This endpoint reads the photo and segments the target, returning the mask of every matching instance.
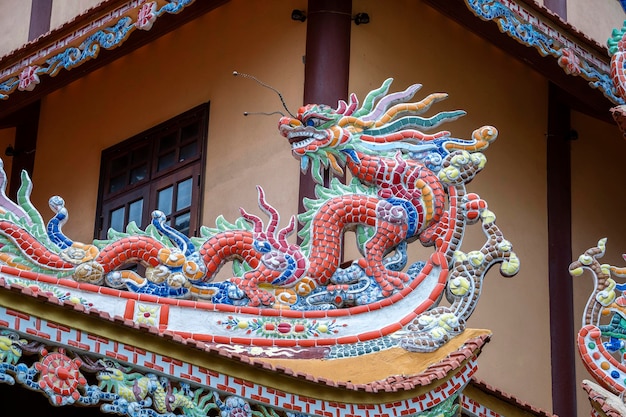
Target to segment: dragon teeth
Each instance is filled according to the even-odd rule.
[[[307,138],[307,139],[292,143],[292,149],[295,149],[300,148],[306,146],[314,141],[315,139],[311,137]]]

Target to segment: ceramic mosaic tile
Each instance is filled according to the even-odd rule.
[[[76,242],[62,231],[70,215],[61,196],[49,199],[54,215],[47,223],[29,201],[30,181],[25,174],[17,204],[2,194],[0,204],[0,274],[8,284],[28,286],[89,307],[204,343],[256,347],[262,354],[284,348],[299,348],[298,355],[343,357],[362,354],[399,345],[411,351],[434,351],[462,332],[479,299],[482,279],[491,266],[500,262],[502,275],[512,276],[519,270],[519,260],[495,223],[495,216],[482,198],[465,187],[485,166],[484,150],[497,138],[497,130],[489,125],[476,129],[469,139],[459,139],[439,127],[466,114],[458,109],[426,115],[432,105],[445,99],[447,94],[436,93],[411,101],[421,86],[416,84],[400,92],[388,93],[393,79],[388,79],[361,102],[353,95],[335,109],[324,105],[310,105],[300,108],[296,115],[281,118],[278,131],[291,145],[292,153],[319,183],[316,198],[304,201],[306,212],[292,216],[282,229],[278,211],[270,204],[261,186],[257,187],[259,205],[266,219],[240,208],[241,216],[231,223],[221,216],[213,228],[203,227],[199,237],[190,238],[169,225],[165,214],[154,210],[151,224],[143,231],[132,223],[125,232],[109,230],[108,239],[86,243]],[[341,246],[346,230],[353,230],[362,257],[340,267]],[[464,251],[461,244],[465,228],[477,224],[486,236],[482,247]],[[334,180],[326,187],[321,185],[321,171],[327,166],[339,174],[349,170],[353,180],[347,185]],[[419,245],[433,249],[424,259],[408,260],[408,245]],[[222,282],[213,281],[218,270],[230,264],[233,278]],[[301,225],[299,246],[289,241],[298,220]],[[126,267],[130,263],[143,264],[144,275]],[[438,305],[445,294],[450,306]]]

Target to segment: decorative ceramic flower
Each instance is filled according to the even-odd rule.
[[[560,56],[558,60],[558,64],[564,69],[567,74],[573,75],[577,75],[581,73],[581,69],[580,67],[581,63],[580,60],[574,51],[568,48],[563,48],[561,58]]]
[[[156,325],[158,318],[159,310],[159,306],[153,305],[149,305],[139,304],[137,308],[135,322],[142,324],[146,324],[152,326]]]
[[[81,395],[77,388],[84,386],[87,382],[79,369],[82,363],[79,359],[71,359],[65,355],[64,349],[59,349],[58,352],[49,353],[42,358],[41,362],[36,363],[35,367],[40,373],[40,378],[38,382],[40,388],[45,391],[54,394],[54,399],[58,405],[66,404],[70,404],[79,399]]]
[[[157,17],[156,10],[157,6],[156,2],[152,1],[144,4],[141,8],[138,14],[138,18],[136,24],[137,28],[143,30],[147,31],[151,29]]]
[[[30,66],[23,69],[19,76],[18,90],[23,91],[32,91],[36,85],[40,83],[40,80],[37,74],[39,67],[35,66]]]

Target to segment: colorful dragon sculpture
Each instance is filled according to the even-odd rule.
[[[582,321],[582,327],[578,334],[578,347],[583,363],[587,369],[600,385],[615,395],[622,397],[626,391],[626,294],[626,285],[623,281],[626,276],[626,268],[600,263],[599,259],[604,256],[606,249],[606,239],[601,239],[597,245],[587,250],[575,261],[571,264],[569,269],[572,276],[581,276],[585,270],[591,271],[594,282],[593,290],[587,302]]]
[[[466,191],[466,185],[487,163],[483,152],[497,137],[496,129],[487,125],[474,131],[470,139],[458,139],[437,127],[465,115],[461,110],[440,112],[428,117],[423,115],[448,95],[436,92],[418,101],[411,101],[421,85],[413,85],[401,92],[388,94],[392,79],[387,80],[360,104],[354,94],[335,109],[325,105],[306,105],[293,117],[283,117],[279,123],[280,133],[287,139],[304,172],[309,169],[317,184],[316,198],[304,201],[306,212],[299,214],[301,245],[288,242],[288,238],[296,229],[296,215],[281,229],[278,211],[267,202],[262,187],[258,187],[259,206],[270,220],[266,226],[261,218],[241,209],[241,217],[232,224],[219,216],[215,228],[202,227],[200,236],[191,238],[170,227],[164,214],[155,210],[151,224],[143,231],[132,222],[124,232],[109,230],[108,239],[86,244],[73,241],[62,232],[69,215],[62,198],[55,196],[49,200],[55,215],[47,224],[30,202],[31,181],[24,173],[16,204],[4,195],[5,176],[2,171],[0,201],[0,262],[8,267],[144,294],[207,301],[215,304],[304,311],[338,309],[377,304],[376,308],[393,303],[419,288],[434,267],[441,271],[435,284],[425,292],[423,308],[415,308],[416,317],[402,343],[408,348],[431,349],[464,329],[464,323],[475,307],[486,271],[499,262],[502,275],[511,276],[519,270],[519,260],[495,223],[495,216],[481,197]],[[466,253],[460,250],[465,226],[480,222],[487,240],[481,248]],[[342,241],[347,231],[354,231],[361,257],[342,267]],[[408,264],[408,244],[434,248],[428,257]],[[337,174],[351,173],[351,179],[345,184],[336,179],[322,186],[322,171],[328,167]],[[229,261],[233,267],[233,278],[215,283],[216,273]],[[145,266],[145,275],[126,267],[133,263]],[[450,306],[436,307],[445,292]]]

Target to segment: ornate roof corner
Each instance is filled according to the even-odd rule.
[[[533,406],[497,388],[492,386],[481,380],[473,378],[461,395],[461,402],[463,409],[469,411],[470,415],[499,417],[510,416],[511,406],[523,411],[525,415],[530,415],[538,417],[558,417],[556,415]],[[485,396],[489,397],[489,401],[485,401]]]
[[[468,7],[476,16],[483,20],[496,23],[500,31],[524,45],[533,48],[542,56],[548,56],[556,59],[558,64],[566,74],[582,78],[588,82],[589,86],[602,92],[604,96],[614,104],[621,105],[625,103],[624,98],[617,93],[611,79],[610,70],[605,50],[596,43],[544,7],[536,4],[533,0],[522,5],[520,1],[510,0],[464,0]]]
[[[625,24],[621,29],[614,29],[611,37],[607,40],[608,49],[611,59],[610,63],[612,80],[616,94],[624,100],[626,96],[626,21]],[[621,104],[610,109],[611,115],[626,138],[626,105]]]
[[[114,49],[121,45],[136,30],[149,31],[156,20],[164,14],[177,14],[195,0],[148,1],[132,0],[95,17],[83,26],[57,39],[53,39],[52,32],[40,38],[31,45],[26,45],[24,50],[29,49],[37,43],[41,48],[24,57],[19,49],[1,59],[0,78],[0,99],[6,100],[14,90],[31,91],[47,77],[54,77],[62,70],[69,70],[97,57],[101,49]],[[89,12],[94,14],[95,9]]]
[[[83,74],[66,74],[69,70],[82,66],[84,71],[88,72],[109,62],[116,57],[132,50],[184,23],[193,16],[212,9],[229,0],[204,0],[200,2],[193,0],[130,0],[123,2],[116,0],[105,0],[58,28],[45,34],[0,58],[0,102],[6,109],[16,109],[33,99],[34,95],[45,94],[71,81],[75,77]],[[100,56],[102,51],[115,51],[106,54],[106,60]],[[9,100],[12,95],[20,95],[19,99]]]
[[[205,416],[210,409],[219,408],[223,412],[229,402],[256,411],[255,415],[272,416],[290,416],[290,412],[311,415],[354,415],[371,416],[401,411],[406,415],[452,415],[460,406],[457,399],[477,369],[476,357],[490,336],[486,331],[469,331],[438,353],[401,353],[391,350],[358,357],[339,359],[331,366],[319,369],[320,364],[329,363],[292,359],[252,358],[245,354],[235,353],[219,346],[196,347],[204,352],[204,356],[190,355],[172,344],[152,344],[153,349],[140,348],[127,342],[123,332],[106,330],[121,326],[108,319],[108,325],[87,324],[91,331],[57,323],[37,315],[0,306],[0,383],[16,384],[44,394],[54,406],[76,405],[97,406],[104,412],[133,416],[140,410],[149,415],[160,416],[179,411],[189,416]],[[372,379],[359,380],[354,365],[374,366],[390,359],[393,369],[381,369],[369,374]],[[17,300],[32,306],[24,297],[36,298],[37,291],[23,291]],[[243,367],[255,367],[256,372],[246,371]],[[49,306],[46,312],[58,317]],[[351,382],[345,375],[358,378]],[[371,393],[377,393],[375,402]]]

